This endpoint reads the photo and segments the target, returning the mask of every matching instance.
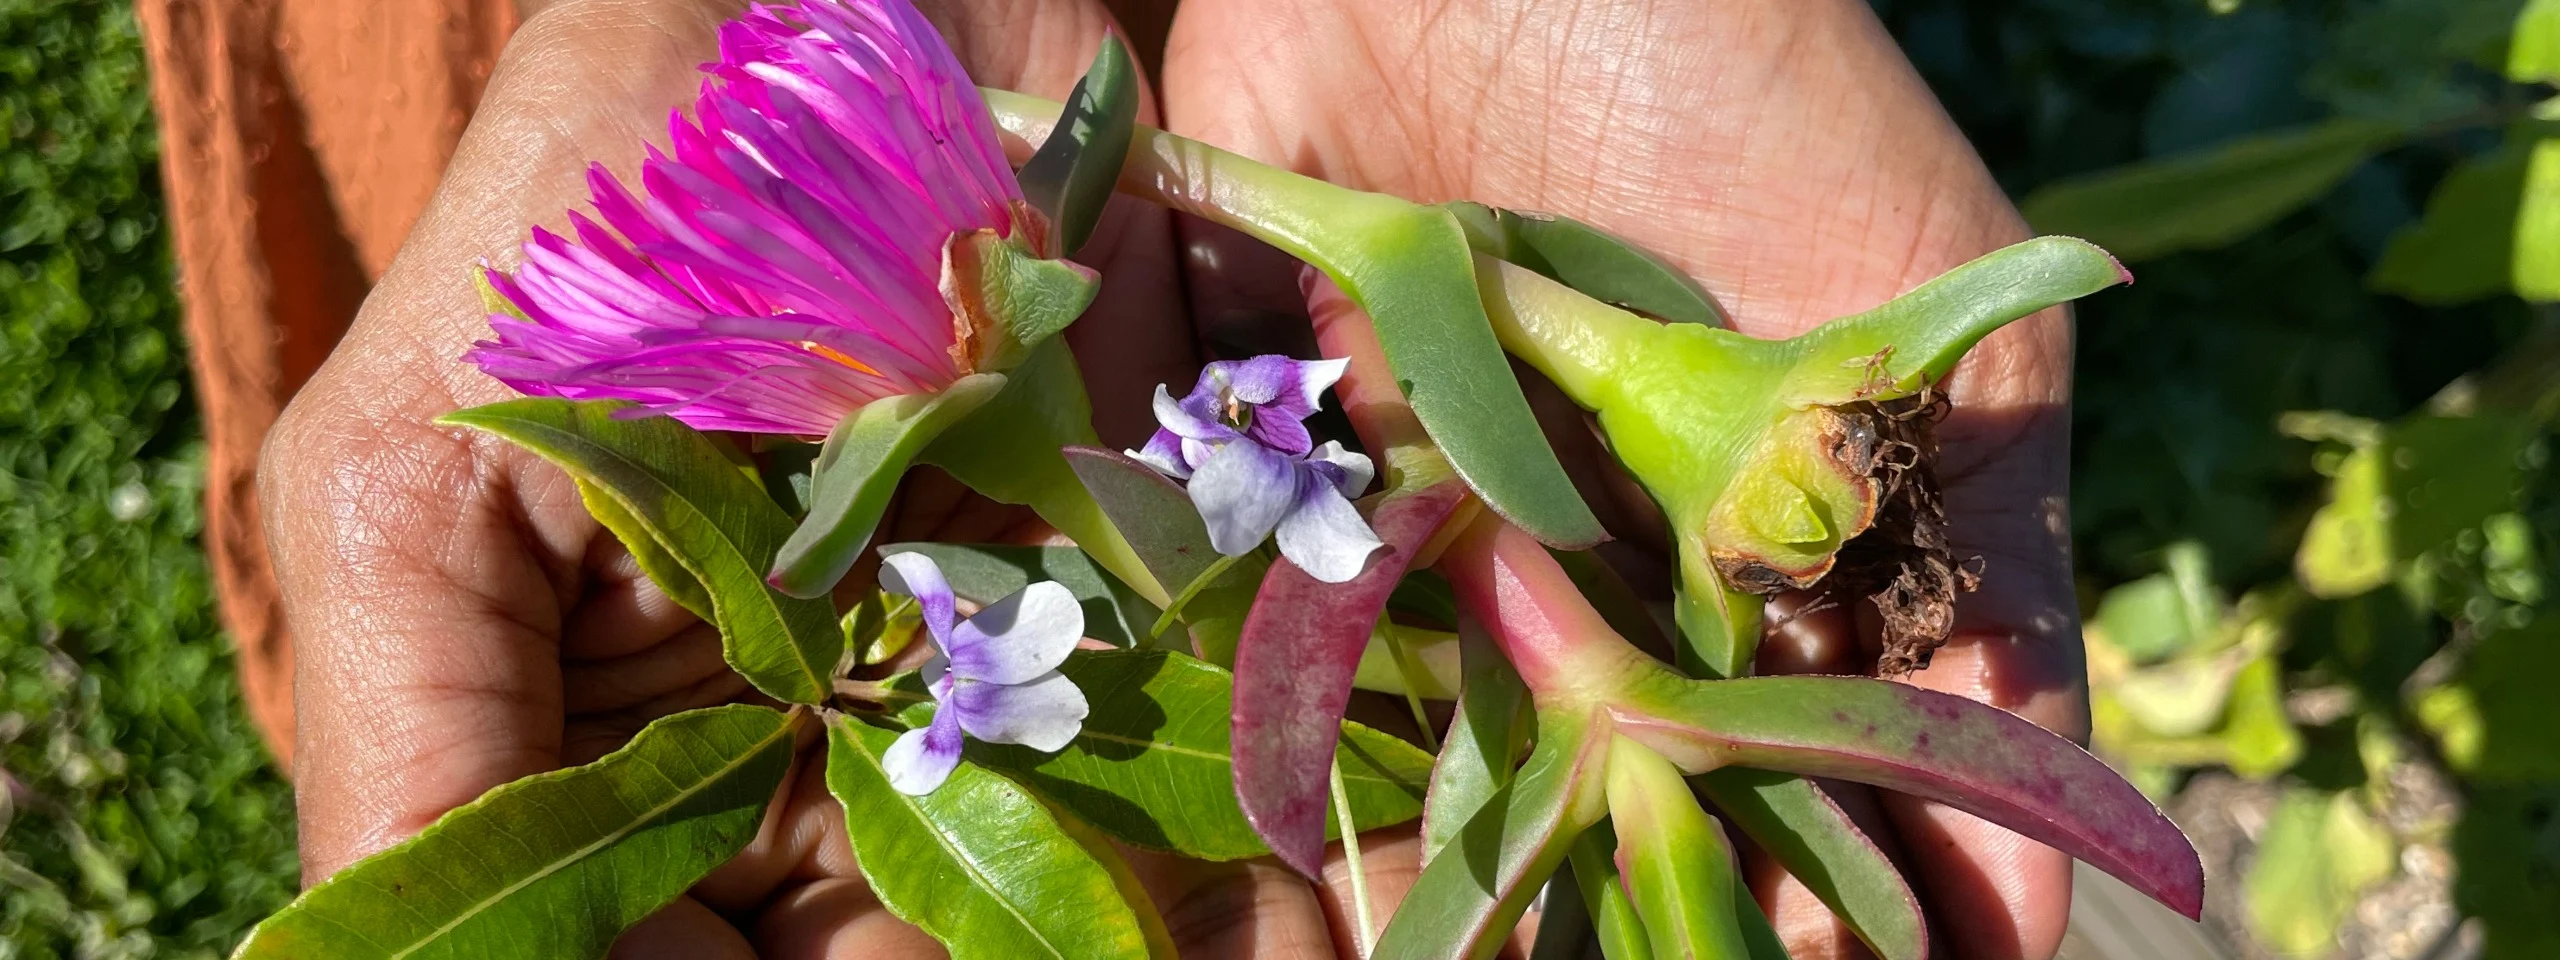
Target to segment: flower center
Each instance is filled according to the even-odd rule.
[[[1228,426],[1239,431],[1250,429],[1253,419],[1254,406],[1240,400],[1229,391],[1224,396],[1222,418]]]

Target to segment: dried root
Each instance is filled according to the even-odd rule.
[[[1925,385],[1918,395],[1880,402],[1858,401],[1837,409],[1848,425],[1833,453],[1838,464],[1877,481],[1878,501],[1873,525],[1843,545],[1824,584],[1826,599],[1864,599],[1873,604],[1883,623],[1879,675],[1898,676],[1926,667],[1934,651],[1945,643],[1953,630],[1955,596],[1978,588],[1981,558],[1956,559],[1951,549],[1941,487],[1933,469],[1938,451],[1933,429],[1949,405],[1933,388]]]

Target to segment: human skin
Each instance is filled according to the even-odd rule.
[[[659,593],[582,507],[565,474],[502,441],[431,424],[437,414],[511,395],[456,358],[486,328],[468,265],[512,265],[528,224],[564,227],[591,158],[627,174],[695,87],[717,23],[740,4],[710,0],[556,0],[536,10],[511,42],[441,189],[339,348],[276,425],[260,475],[270,537],[297,650],[297,790],[306,880],[398,842],[491,786],[602,755],[652,717],[751,694],[720,661],[717,636]],[[1457,3],[1412,10],[1351,0],[1193,0],[1178,13],[1164,62],[1163,118],[1171,129],[1360,187],[1571,213],[1630,236],[1685,265],[1728,303],[1747,332],[1777,335],[1868,306],[2024,230],[1864,7],[1849,0],[1723,0],[1717,3]],[[2085,724],[2060,522],[2069,334],[2046,317],[2001,331],[1959,370],[1945,462],[1961,545],[1988,558],[1985,589],[1960,608],[1960,636],[1916,682],[1978,697],[2077,736]],[[836,806],[804,764],[748,851],[623,943],[616,957],[892,958],[940,954],[928,939],[885,914],[855,871]],[[1239,308],[1304,310],[1286,266],[1124,201],[1084,256],[1107,277],[1095,309],[1068,334],[1095,384],[1187,383],[1199,359],[1187,316],[1225,323]],[[2068,888],[2067,860],[1960,814],[1888,799],[1883,804],[1961,956],[2041,957],[2059,940]],[[1187,956],[1323,957],[1348,947],[1342,896],[1267,864],[1204,864],[1141,856],[1136,863]],[[1110,14],[1088,0],[966,0],[926,6],[980,82],[1056,97],[1070,86]],[[1031,534],[1021,513],[973,503],[947,481],[923,480],[904,493],[892,535],[982,540]],[[1854,629],[1835,613],[1797,619],[1770,648],[1811,668],[1855,665]],[[1409,832],[1371,836],[1372,895],[1390,905],[1416,869]],[[1759,871],[1800,948],[1837,940],[1827,916]],[[1096,397],[1104,440],[1132,445],[1150,424],[1139,390]]]

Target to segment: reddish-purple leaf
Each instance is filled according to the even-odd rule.
[[[2009,713],[1972,700],[1885,681],[1844,677],[1765,677],[1696,682],[1659,668],[1627,684],[1612,702],[1621,732],[1641,740],[1693,771],[1733,765],[1863,782],[1946,803],[2087,861],[2191,918],[2200,915],[2203,883],[2200,859],[2181,831],[2119,775],[2072,742]]]
[[[1235,788],[1248,821],[1285,864],[1312,878],[1320,876],[1323,863],[1328,773],[1358,664],[1373,627],[1417,551],[1436,534],[1468,492],[1455,478],[1417,490],[1397,490],[1386,495],[1369,518],[1386,547],[1357,578],[1336,585],[1318,581],[1284,558],[1272,565],[1251,608],[1236,655],[1232,716]]]

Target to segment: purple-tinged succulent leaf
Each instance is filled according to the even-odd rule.
[[[1423,869],[1377,942],[1370,960],[1481,960],[1496,954],[1527,907],[1568,853],[1577,836],[1607,812],[1601,781],[1611,736],[1607,718],[1589,710],[1541,710],[1537,746],[1516,777]]]
[[[1837,677],[1768,677],[1696,682],[1658,669],[1626,685],[1611,704],[1621,730],[1694,771],[1740,766],[1863,782],[1946,803],[2087,861],[2191,918],[2201,913],[2203,879],[2200,859],[2184,835],[2144,796],[2080,746],[2016,716],[1975,701],[1886,681]]]
[[[1356,577],[1341,583],[1324,583],[1285,558],[1271,567],[1249,612],[1236,654],[1236,686],[1232,709],[1235,751],[1234,781],[1238,799],[1249,821],[1285,864],[1312,878],[1322,875],[1327,774],[1361,655],[1390,595],[1420,548],[1434,536],[1468,494],[1463,484],[1452,479],[1417,490],[1397,490],[1383,497],[1371,520],[1389,549]]]
[[[1819,785],[1803,776],[1730,766],[1700,775],[1691,780],[1728,820],[1803,883],[1882,960],[1925,960],[1928,953],[1926,921],[1919,903],[1898,868]]]

